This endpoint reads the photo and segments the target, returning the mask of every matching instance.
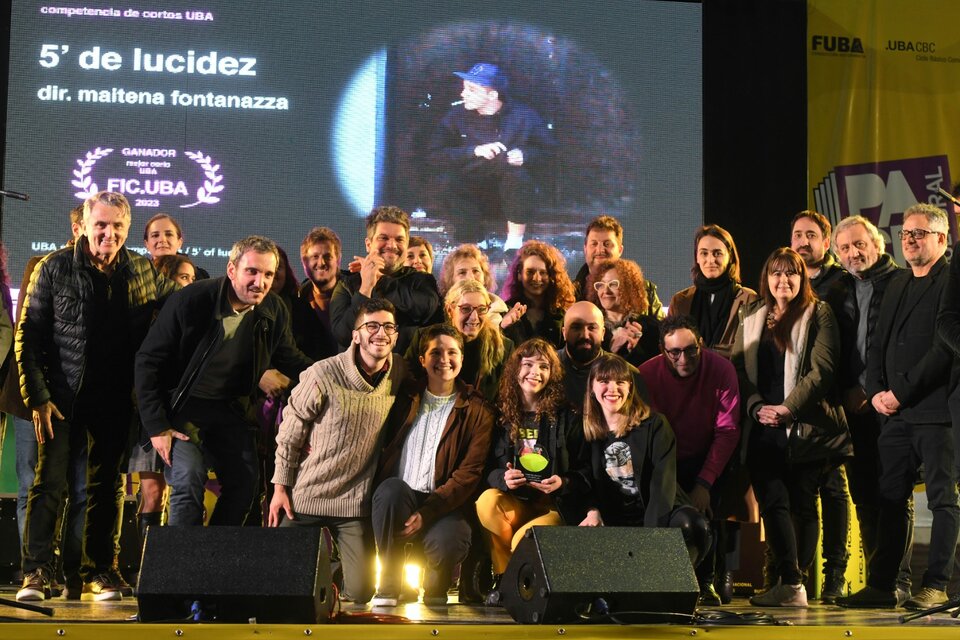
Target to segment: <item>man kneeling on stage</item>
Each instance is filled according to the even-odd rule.
[[[455,380],[462,366],[463,350],[462,336],[450,325],[432,325],[421,332],[419,360],[426,372],[426,380],[411,384],[405,393],[399,394],[386,425],[386,443],[377,475],[372,510],[373,526],[382,567],[379,589],[372,602],[373,606],[397,606],[400,596],[406,543],[416,541],[421,542],[426,558],[426,573],[423,602],[428,606],[445,606],[453,567],[467,556],[472,530],[461,508],[476,498],[490,443],[493,415],[481,396],[470,387]]]

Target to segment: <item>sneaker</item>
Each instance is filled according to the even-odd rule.
[[[826,571],[823,586],[821,592],[821,603],[826,604],[835,604],[837,599],[846,595],[846,586],[847,584],[844,571],[837,569],[833,569]]]
[[[805,588],[802,584],[797,585],[779,584],[756,596],[750,598],[750,603],[755,606],[766,607],[806,607],[808,606]]]
[[[132,597],[134,594],[134,589],[124,578],[117,567],[113,567],[108,570],[108,574],[118,588],[123,597]]]
[[[122,599],[122,595],[119,587],[114,581],[109,573],[101,573],[90,580],[84,583],[81,595],[81,600],[98,602],[109,601],[118,601]]]
[[[924,610],[944,604],[948,602],[949,598],[945,590],[941,590],[931,587],[923,587],[918,593],[914,595],[903,604],[904,608],[916,611]]]
[[[892,609],[898,607],[898,598],[894,591],[886,591],[868,585],[859,591],[849,596],[836,598],[836,604],[843,607],[852,608]]]
[[[50,579],[46,569],[41,567],[33,571],[26,573],[24,577],[22,586],[16,595],[17,602],[30,601],[42,601],[51,597],[50,586]]]
[[[371,601],[371,607],[397,607],[399,600],[398,594],[392,593],[385,593],[377,592],[373,597]]]
[[[516,250],[520,249],[523,245],[523,234],[519,235],[509,235],[504,242],[503,247],[504,251],[512,250]]]

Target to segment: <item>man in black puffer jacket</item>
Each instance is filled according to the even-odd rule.
[[[88,511],[84,529],[81,574],[84,582],[81,599],[96,601],[121,599],[119,575],[114,568],[114,541],[117,530],[121,462],[127,450],[132,408],[133,357],[147,331],[156,308],[176,286],[157,272],[150,261],[123,248],[131,222],[130,204],[122,194],[103,191],[88,198],[84,206],[84,232],[75,245],[46,256],[31,276],[16,337],[16,356],[21,373],[20,386],[25,403],[30,409],[40,447],[35,482],[29,491],[22,565],[25,579],[17,600],[42,600],[49,597],[54,558],[53,543],[59,501],[66,487],[69,462],[88,443]]]

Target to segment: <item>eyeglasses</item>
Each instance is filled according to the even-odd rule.
[[[457,306],[459,311],[463,316],[468,317],[475,312],[481,317],[486,315],[489,310],[489,306],[473,306],[466,304]]]
[[[620,280],[611,280],[609,281],[599,281],[594,283],[594,287],[595,291],[599,292],[606,288],[613,292],[619,291],[620,284]]]
[[[913,238],[916,241],[922,241],[927,235],[934,234],[940,234],[944,232],[935,231],[918,228],[919,229],[907,230],[901,230],[898,235],[901,240],[905,240],[908,236]]]
[[[679,361],[682,354],[688,361],[698,356],[700,349],[699,345],[693,345],[682,349],[665,349],[664,352],[672,361]]]
[[[391,336],[398,332],[398,326],[394,323],[383,323],[372,321],[370,321],[357,326],[355,330],[359,331],[362,326],[371,336],[376,334],[380,331],[381,327],[386,335]]]

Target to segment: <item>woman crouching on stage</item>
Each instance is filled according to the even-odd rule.
[[[652,411],[642,398],[634,383],[634,378],[626,361],[615,355],[603,353],[591,367],[584,407],[583,426],[586,440],[589,444],[590,466],[592,473],[592,504],[580,526],[636,526],[681,528],[694,567],[705,556],[711,542],[711,533],[707,521],[689,502],[676,483],[676,442],[672,429],[663,415]]]
[[[844,413],[840,407],[835,377],[840,359],[840,337],[831,307],[815,298],[801,256],[788,247],[775,250],[766,261],[761,274],[760,298],[743,309],[731,359],[737,369],[744,412],[743,440],[746,444],[746,463],[761,512],[779,583],[751,599],[753,605],[803,607],[808,603],[802,579],[813,562],[820,530],[817,505],[819,480],[852,453],[851,439]]]
[[[498,403],[501,412],[494,434],[488,481],[491,487],[482,494],[476,504],[478,518],[489,543],[495,582],[486,602],[490,606],[500,605],[499,581],[515,548],[529,527],[564,524],[564,502],[585,495],[589,486],[581,471],[586,460],[581,421],[565,399],[562,366],[553,347],[543,338],[533,338],[520,345],[508,359],[500,383]],[[520,469],[518,465],[526,465],[527,472]]]

